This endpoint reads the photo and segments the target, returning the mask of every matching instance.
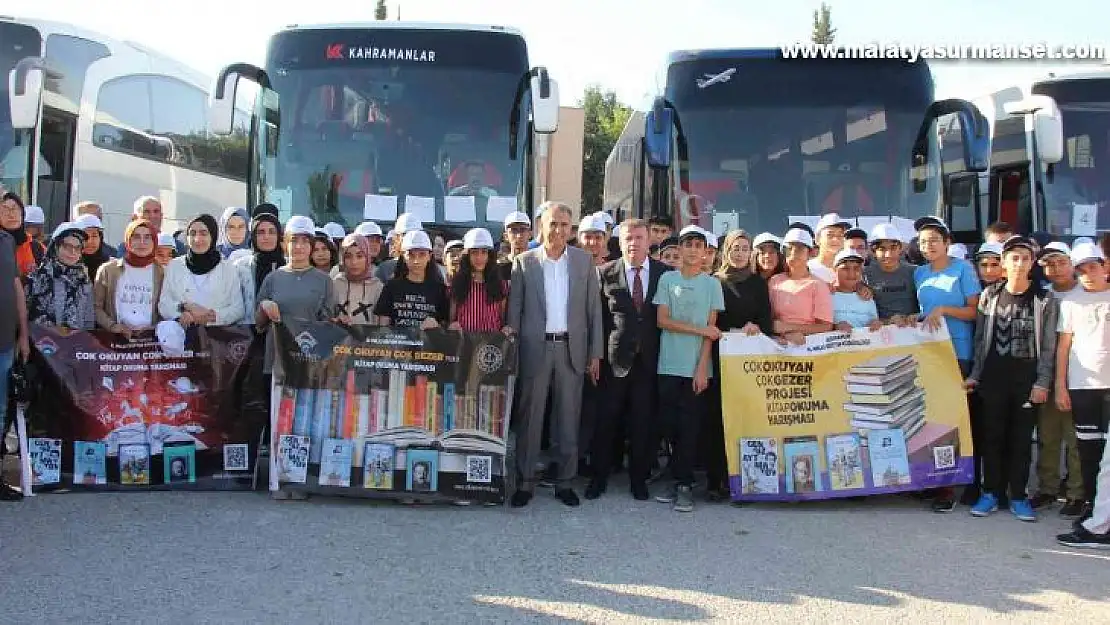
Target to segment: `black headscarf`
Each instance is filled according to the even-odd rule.
[[[256,214],[251,223],[250,238],[250,244],[253,251],[255,260],[254,273],[256,294],[267,275],[276,268],[283,266],[286,262],[282,248],[282,227],[278,217],[268,212],[261,212]],[[274,250],[268,252],[259,250],[256,235],[257,227],[264,222],[274,225],[277,231],[277,244]]]
[[[209,231],[211,242],[207,251],[203,253],[197,253],[190,247],[187,252],[185,263],[189,270],[196,275],[204,275],[210,272],[220,263],[222,256],[216,244],[219,233],[217,222],[213,216],[206,214],[202,214],[188,223],[186,230],[194,224],[199,223],[205,226]]]
[[[16,247],[23,244],[27,239],[27,235],[25,229],[25,206],[20,196],[13,192],[5,192],[0,198],[0,202],[11,200],[19,206],[22,212],[20,226],[16,229],[3,229],[12,236]]]

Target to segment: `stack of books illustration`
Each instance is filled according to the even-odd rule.
[[[925,425],[925,393],[918,383],[918,363],[912,355],[878,357],[852,367],[844,377],[850,401],[843,407],[852,415],[851,426],[859,430],[877,430],[902,429],[905,439],[909,439]]]

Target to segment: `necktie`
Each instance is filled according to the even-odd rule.
[[[632,293],[633,302],[638,311],[642,308],[644,301],[644,292],[641,277],[641,273],[642,267],[633,267],[634,279]]]

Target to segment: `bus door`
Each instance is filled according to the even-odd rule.
[[[73,161],[77,124],[77,115],[44,105],[40,125],[40,137],[38,143],[38,157],[35,165],[37,189],[35,194],[36,202],[44,211],[47,224],[58,224],[69,219],[70,193],[72,185]]]

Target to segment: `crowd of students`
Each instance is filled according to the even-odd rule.
[[[637,314],[649,311],[659,345],[649,384],[633,392],[652,395],[651,415],[633,414],[595,390],[602,380],[622,377],[611,352],[583,389],[578,451],[591,478],[587,500],[604,495],[609,474],[629,454],[633,497],[647,499],[647,469],[661,439],[670,451],[670,485],[655,497],[681,511],[693,510],[693,466],[705,467],[705,494],[710,501],[728,499],[716,343],[724,332],[763,333],[785,343],[802,344],[808,334],[894,324],[947,329],[966,384],[976,459],[976,480],[959,497],[974,516],[986,516],[1005,506],[1016,518],[1030,522],[1060,499],[1060,514],[1076,523],[1059,541],[1074,546],[1110,547],[1110,460],[1104,457],[1110,398],[1110,289],[1107,284],[1106,242],[1075,240],[1073,248],[1048,236],[1014,234],[1006,224],[993,224],[969,260],[940,219],[920,218],[908,234],[885,222],[867,233],[835,214],[823,215],[814,227],[792,223],[783,236],[734,230],[721,238],[695,225],[674,232],[667,219],[629,220],[616,226],[606,213],[583,216],[569,242],[587,254],[599,272],[595,297],[602,301],[606,344],[623,325],[613,285],[624,285]],[[266,394],[273,356],[266,330],[286,316],[344,323],[514,333],[508,307],[522,269],[513,260],[543,243],[528,215],[514,212],[505,219],[503,242],[477,227],[456,242],[426,231],[415,215],[401,214],[389,234],[367,221],[347,235],[336,223],[318,229],[309,217],[295,216],[282,223],[272,204],[196,217],[183,230],[184,244],[161,230],[161,207],[154,198],[139,198],[118,250],[105,245],[98,205],[85,202],[47,238],[29,222],[40,213],[9,192],[0,200],[1,262],[16,276],[17,294],[0,296],[0,307],[11,305],[15,324],[0,323],[0,335],[11,329],[11,341],[0,341],[0,365],[28,352],[26,322],[88,330],[100,328],[125,337],[152,332],[160,322],[212,325],[251,324],[256,329],[260,393]],[[958,505],[954,489],[939,489],[931,495],[935,512],[950,512]],[[1027,492],[1034,438],[1039,446],[1037,493]],[[641,267],[660,269],[648,289],[639,283]],[[637,258],[640,235],[650,246],[650,262]],[[629,272],[626,280],[605,277],[617,266]],[[589,331],[570,327],[564,335]],[[4,498],[18,496],[5,486]],[[563,493],[564,504],[579,505]]]

